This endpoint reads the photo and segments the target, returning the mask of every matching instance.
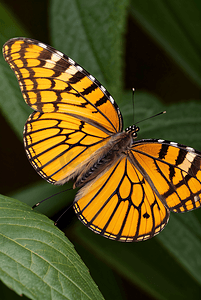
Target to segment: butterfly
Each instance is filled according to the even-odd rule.
[[[95,232],[110,239],[126,242],[147,240],[159,233],[166,226],[171,211],[180,213],[192,210],[201,207],[201,153],[190,147],[160,139],[147,139],[137,140],[138,127],[133,125],[123,130],[123,119],[117,104],[109,93],[97,79],[66,55],[43,43],[29,38],[14,38],[5,43],[3,50],[4,58],[16,75],[25,101],[34,111],[29,117],[24,128],[24,144],[27,157],[38,174],[48,182],[57,185],[62,185],[70,180],[74,181],[73,188],[80,188],[75,197],[73,205],[76,214],[82,223]]]

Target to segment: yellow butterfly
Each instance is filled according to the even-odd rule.
[[[100,82],[70,58],[50,46],[29,38],[15,38],[8,41],[4,46],[3,52],[5,59],[16,74],[24,98],[27,104],[35,110],[29,117],[24,127],[24,144],[28,159],[38,173],[48,182],[58,185],[63,184],[71,179],[75,180],[73,188],[81,187],[74,200],[74,209],[79,219],[89,228],[95,232],[111,239],[128,242],[146,240],[159,233],[168,222],[170,211],[177,212],[184,212],[195,209],[201,206],[201,153],[190,147],[160,139],[151,139],[135,140],[139,129],[136,125],[130,126],[123,132],[123,121],[121,113],[113,98]]]

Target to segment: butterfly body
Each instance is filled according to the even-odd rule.
[[[127,242],[147,240],[159,233],[168,222],[170,211],[177,212],[185,212],[201,207],[201,153],[192,148],[180,144],[159,139],[148,139],[136,140],[139,128],[133,125],[123,131],[123,120],[120,110],[112,97],[98,80],[67,56],[51,47],[35,40],[24,38],[16,38],[8,41],[4,46],[4,55],[5,59],[16,74],[23,96],[27,104],[35,110],[29,117],[24,127],[24,146],[29,161],[41,177],[53,184],[62,184],[74,179],[74,187],[81,187],[74,200],[74,209],[79,219],[89,228],[95,232],[111,239]]]
[[[120,133],[114,134],[110,139],[106,145],[90,156],[90,160],[85,166],[83,171],[78,176],[74,184],[74,188],[83,186],[85,184],[95,178],[109,167],[115,163],[118,159],[122,159],[123,157],[128,156],[129,149],[130,149],[133,143],[133,139],[137,137],[136,133],[140,128],[136,127],[129,131],[125,131]]]

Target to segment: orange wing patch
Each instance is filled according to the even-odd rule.
[[[137,241],[149,239],[160,232],[164,227],[168,221],[169,213],[156,194],[151,188],[149,184],[146,180],[134,166],[130,162],[125,156],[124,158],[118,161],[103,174],[82,188],[77,195],[74,202],[74,209],[79,219],[88,227],[92,230],[108,238],[123,241]]]

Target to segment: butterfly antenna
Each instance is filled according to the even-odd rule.
[[[162,114],[165,114],[166,112],[167,111],[163,111],[161,112],[156,114],[152,116],[139,121],[135,123],[135,125],[143,121],[153,118]]]
[[[67,189],[62,191],[58,191],[60,192],[54,194],[50,196],[35,204],[32,208],[33,210],[36,206],[37,207],[43,202],[55,196],[67,191],[72,190],[72,188]]]
[[[73,206],[73,201],[67,208],[66,210],[65,208],[65,210],[58,218],[55,222],[54,225],[56,226],[58,222],[67,211]]]
[[[132,88],[132,100],[133,114],[133,125],[134,123],[134,96],[135,88]]]

